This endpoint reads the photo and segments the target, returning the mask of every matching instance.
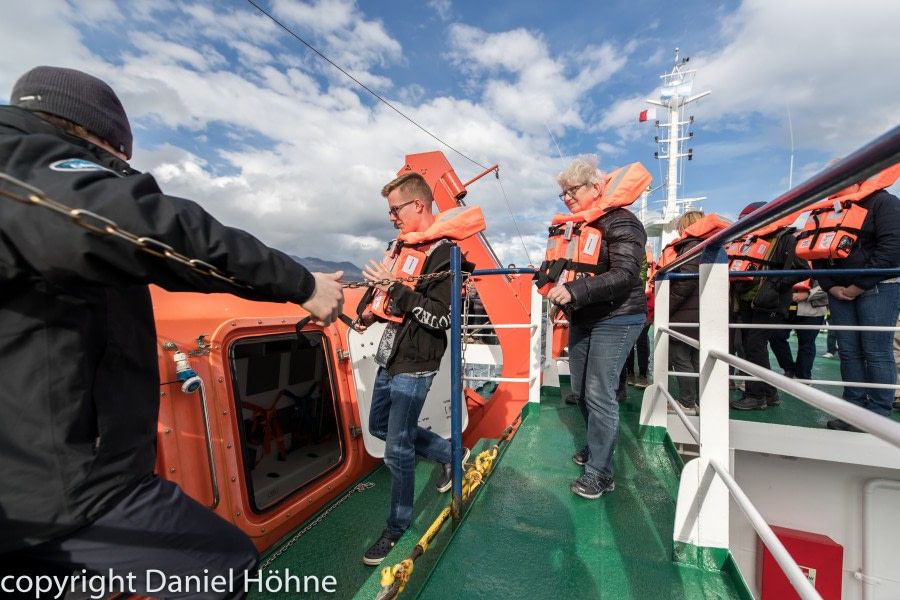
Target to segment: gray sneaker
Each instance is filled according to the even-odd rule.
[[[767,403],[764,397],[760,398],[745,396],[730,403],[731,408],[739,410],[765,410],[767,407]]]
[[[586,464],[589,459],[590,454],[588,446],[586,446],[572,455],[572,460],[575,464],[582,465]]]
[[[437,491],[442,493],[449,491],[452,486],[452,466],[450,463],[442,464],[443,471],[437,483],[436,487]],[[462,457],[462,464],[464,466],[470,455],[470,450],[466,448],[463,448]]]
[[[604,478],[598,474],[585,472],[583,475],[573,482],[570,489],[575,494],[588,499],[597,499],[605,493],[615,490],[615,483],[613,478]]]
[[[648,387],[648,380],[646,375],[640,375],[635,379],[634,387],[641,389]]]

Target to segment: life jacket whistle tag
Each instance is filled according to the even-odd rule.
[[[572,221],[568,221],[565,228],[564,235],[564,239],[568,241],[571,239],[573,232],[574,224]]]

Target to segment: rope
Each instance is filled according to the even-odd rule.
[[[438,142],[462,157],[485,170],[488,168],[476,161],[442,140],[419,124],[401,111],[377,93],[365,85],[310,44],[303,39],[273,16],[267,12],[252,0],[246,1],[284,30],[290,35],[303,44],[378,100],[384,104],[432,138]]]

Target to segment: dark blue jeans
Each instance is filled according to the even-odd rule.
[[[591,454],[584,471],[597,473],[606,478],[613,477],[612,458],[618,434],[619,409],[616,394],[620,375],[627,356],[644,326],[644,314],[616,318],[616,322],[601,321],[588,329],[571,324],[569,332],[569,360],[572,388],[578,399],[578,404],[587,425],[587,444]]]
[[[897,376],[893,353],[893,332],[852,331],[838,330],[836,334],[841,360],[841,376],[844,381],[889,384],[896,384]],[[882,282],[850,302],[829,297],[832,325],[882,326],[895,326],[900,308],[900,283],[886,283]],[[887,416],[891,415],[894,390],[845,386],[843,392],[843,399],[881,415]]]
[[[418,426],[418,420],[435,373],[429,373],[424,375],[400,374],[392,376],[383,368],[379,368],[375,380],[369,418],[369,430],[372,435],[385,441],[384,461],[392,475],[391,502],[386,528],[392,534],[401,535],[410,525],[413,507],[416,454],[440,463],[451,463],[451,443],[433,432]]]
[[[778,329],[773,331],[769,343],[781,368],[786,371],[793,371],[798,379],[812,379],[811,373],[816,353],[816,339],[819,333],[819,329],[810,330],[806,329],[797,329],[797,355],[795,360],[788,342],[790,329]],[[788,321],[788,325],[821,325],[824,321],[824,316],[800,316],[792,315]]]

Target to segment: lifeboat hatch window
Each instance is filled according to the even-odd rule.
[[[332,470],[344,460],[342,443],[339,433],[339,414],[325,338],[319,331],[304,332],[305,340],[298,340],[295,334],[238,340],[229,347],[229,357],[238,414],[242,415],[241,444],[246,484],[251,504],[256,512],[263,512]]]

